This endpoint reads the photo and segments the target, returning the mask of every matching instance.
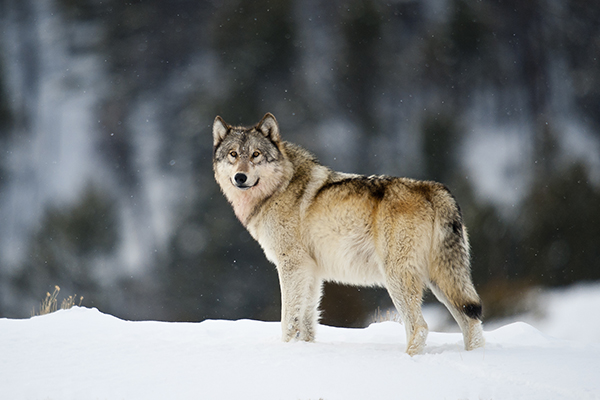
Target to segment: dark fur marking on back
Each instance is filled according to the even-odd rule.
[[[417,181],[418,182],[414,182],[409,186],[407,185],[410,189],[420,194],[427,202],[431,204],[433,203],[432,188],[427,184],[426,183]]]
[[[380,178],[375,179],[367,179],[367,186],[373,198],[377,200],[381,200],[385,197],[386,189],[386,182]]]
[[[464,314],[468,317],[472,319],[481,319],[482,313],[482,305],[480,304],[472,303],[470,304],[466,304],[462,306],[462,310]]]
[[[315,196],[316,198],[325,191],[331,188],[342,186],[349,186],[357,192],[364,188],[368,190],[368,194],[377,200],[382,200],[385,196],[387,183],[392,180],[392,178],[386,177],[369,177],[361,176],[359,177],[355,177],[343,179],[339,181],[327,183],[318,190]]]

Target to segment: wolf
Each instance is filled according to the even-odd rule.
[[[424,288],[428,287],[448,309],[462,330],[466,351],[484,346],[481,318],[482,304],[471,280],[470,253],[467,232],[457,202],[447,187],[440,183],[387,176],[364,176],[334,171],[318,162],[312,154],[299,146],[282,140],[278,123],[272,113],[268,113],[253,127],[230,126],[218,115],[213,123],[213,169],[216,180],[239,220],[263,249],[268,260],[275,264],[279,278],[282,302],[281,323],[283,340],[314,341],[323,283],[327,281],[360,286],[378,286],[386,288],[405,326],[407,343],[406,352],[411,356],[422,353],[429,330],[421,311]]]

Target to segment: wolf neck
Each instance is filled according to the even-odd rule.
[[[255,215],[258,208],[269,196],[262,198],[258,198],[251,192],[259,190],[257,188],[253,188],[248,190],[249,194],[245,192],[239,195],[238,195],[236,199],[230,199],[232,205],[236,216],[244,226],[247,226],[252,216]]]

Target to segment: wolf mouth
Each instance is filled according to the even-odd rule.
[[[241,190],[247,190],[256,186],[257,186],[260,180],[260,178],[256,180],[256,181],[253,185],[249,185],[239,184],[234,183],[234,186]]]

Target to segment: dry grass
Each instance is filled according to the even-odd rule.
[[[379,307],[378,307],[371,319],[370,323],[377,323],[389,321],[397,322],[402,323],[402,321],[400,315],[394,310],[389,309],[384,312],[383,313]]]
[[[52,293],[47,292],[44,300],[40,303],[40,307],[38,313],[33,309],[31,314],[32,316],[49,314],[58,310],[58,300],[57,298],[60,291],[60,287],[56,285]],[[60,309],[69,309],[73,307],[77,299],[77,295],[71,295],[61,301]],[[79,296],[79,301],[77,305],[80,306],[83,300],[83,296]]]

